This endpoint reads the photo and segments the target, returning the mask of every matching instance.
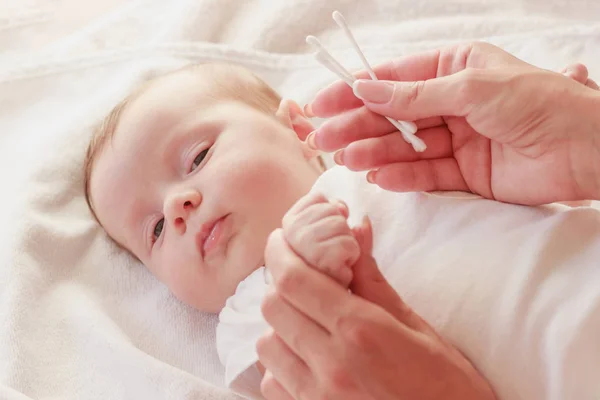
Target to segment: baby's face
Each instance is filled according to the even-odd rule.
[[[199,74],[186,72],[173,75],[157,81],[123,111],[116,133],[97,157],[91,177],[90,194],[97,216],[109,235],[139,258],[181,300],[201,310],[215,312],[219,310],[241,280],[263,264],[263,254],[268,234],[280,225],[282,217],[295,201],[310,190],[319,173],[307,159],[303,146],[293,131],[272,117],[241,102],[221,96],[219,86]]]

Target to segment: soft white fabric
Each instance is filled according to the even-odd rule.
[[[395,56],[459,41],[484,38],[533,63],[554,70],[574,61],[586,62],[593,76],[600,74],[600,3],[596,1],[493,0],[485,1],[445,0],[329,0],[243,0],[0,0],[0,180],[2,187],[0,249],[0,398],[12,400],[32,398],[91,399],[157,398],[216,399],[235,398],[221,390],[224,372],[215,350],[216,316],[199,313],[178,303],[157,280],[110,243],[89,214],[82,195],[82,163],[84,150],[93,126],[123,96],[145,78],[193,62],[216,60],[238,62],[255,70],[284,95],[302,103],[335,77],[312,60],[303,37],[314,33],[351,69],[361,65],[329,14],[336,8],[343,12],[370,60],[375,63]]]
[[[239,284],[234,295],[228,299],[224,308],[219,314],[219,321],[216,332],[217,350],[221,362],[225,368],[225,385],[239,394],[251,399],[263,399],[260,388],[261,375],[256,365],[258,358],[256,347],[257,340],[267,331],[269,326],[261,315],[261,303],[272,281],[272,277],[265,268],[261,267],[255,271]]]
[[[367,183],[364,173],[354,173],[342,167],[334,167],[321,176],[312,189],[332,199],[342,199],[349,205],[351,225],[358,225],[365,214],[372,220],[374,239],[373,254],[385,276],[408,303],[437,330],[467,355],[489,380],[501,400],[531,399],[596,399],[600,391],[600,340],[600,211],[591,207],[575,209],[559,205],[531,208],[494,202],[469,194],[405,194],[385,192]],[[217,337],[224,337],[223,345],[219,350],[226,367],[227,383],[246,394],[255,393],[261,382],[254,368],[246,369],[257,361],[255,344],[267,326],[260,312],[260,304],[268,286],[263,269],[242,283],[221,314]]]

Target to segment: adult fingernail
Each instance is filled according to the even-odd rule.
[[[303,109],[303,111],[305,115],[307,118],[311,118],[315,117],[314,113],[312,112],[312,108],[311,104],[306,104]]]
[[[314,150],[317,150],[316,141],[315,134],[316,136],[316,130],[315,130],[308,135],[305,141],[310,148]]]
[[[387,82],[367,80],[356,80],[353,85],[353,91],[356,97],[368,102],[379,104],[384,104],[391,101],[394,91],[394,85]]]
[[[586,83],[586,86],[590,88],[595,90],[599,90],[600,88],[598,84],[592,79],[588,79]]]
[[[372,184],[376,183],[375,182],[375,179],[377,171],[376,170],[372,170],[368,172],[366,177],[368,182]]]
[[[564,75],[568,77],[571,77],[573,75],[574,71],[569,67],[565,69],[564,69],[562,73]]]
[[[338,151],[334,153],[333,158],[334,162],[338,165],[344,165],[343,158],[344,150],[342,149],[343,150],[338,150]]]

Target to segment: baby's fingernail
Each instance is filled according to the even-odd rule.
[[[346,204],[346,203],[341,200],[335,200],[335,203],[337,208],[344,217],[344,218],[348,218],[349,214],[349,210],[347,205]]]
[[[376,170],[372,170],[368,172],[366,177],[368,182],[372,184],[376,183],[375,182],[376,175],[377,171]]]
[[[338,151],[334,153],[333,158],[334,162],[338,165],[344,165],[343,158],[344,152],[343,148],[342,150],[338,150]]]
[[[317,150],[316,141],[315,134],[316,136],[316,130],[315,130],[308,135],[305,141],[310,148],[314,150]]]
[[[310,103],[308,104],[307,104],[303,107],[303,111],[306,117],[311,118],[315,117],[314,113],[312,111],[312,107]]]
[[[365,101],[377,104],[384,104],[390,102],[393,96],[394,90],[394,85],[387,82],[367,80],[356,80],[353,85],[353,91],[356,97]]]

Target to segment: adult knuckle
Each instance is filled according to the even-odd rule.
[[[361,351],[364,351],[371,348],[372,338],[372,327],[368,320],[366,321],[353,315],[350,315],[342,318],[338,321],[338,329],[341,335],[349,345]]]
[[[291,266],[283,271],[280,276],[275,282],[276,289],[280,292],[290,294],[296,292],[298,288],[304,285],[305,278],[302,270],[296,266]]]
[[[274,331],[269,330],[258,339],[255,346],[259,358],[263,358],[268,354],[274,339]]]
[[[473,97],[481,88],[483,81],[484,74],[480,70],[473,68],[467,68],[461,72],[461,82],[458,88],[458,100],[465,102],[471,102],[473,99]]]
[[[279,246],[281,242],[281,240],[283,236],[283,230],[279,228],[276,229],[270,233],[267,239],[266,249],[270,249],[271,250]]]
[[[264,254],[266,263],[269,264],[271,260],[279,258],[279,250],[281,250],[281,246],[283,237],[283,232],[281,229],[277,229],[269,234],[265,248]]]
[[[261,304],[261,312],[267,321],[268,322],[273,315],[275,315],[279,307],[281,300],[276,292],[272,292],[265,295]]]
[[[407,107],[407,108],[417,103],[420,98],[425,86],[425,81],[414,81],[403,87],[404,87],[405,95],[401,97],[403,100],[401,106]]]
[[[272,375],[265,375],[261,381],[260,388],[262,395],[268,400],[276,400],[279,395],[278,385],[275,379]]]
[[[340,398],[340,396],[347,392],[352,392],[355,385],[355,382],[349,370],[347,365],[340,363],[336,363],[327,370],[324,378],[327,389],[325,394],[325,398]]]

